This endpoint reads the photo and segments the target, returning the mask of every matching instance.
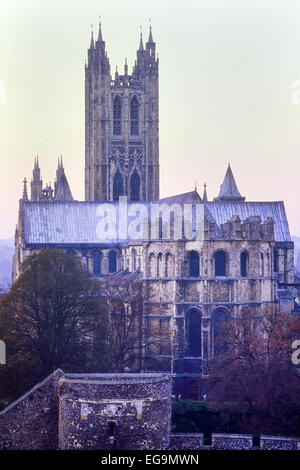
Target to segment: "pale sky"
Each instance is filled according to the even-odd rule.
[[[138,49],[140,24],[147,40],[150,18],[160,60],[160,159],[161,197],[193,190],[196,179],[200,196],[206,181],[209,200],[217,195],[229,160],[241,194],[249,201],[284,200],[292,234],[300,235],[300,0],[292,0],[115,0],[0,0],[0,203],[1,213],[0,238],[12,237],[17,220],[18,199],[22,196],[22,178],[31,179],[34,157],[38,154],[44,183],[54,180],[58,156],[63,155],[65,170],[75,199],[84,199],[84,63],[89,45],[91,23],[97,35],[99,14],[101,18],[103,35],[113,73],[117,64],[120,74],[127,56],[130,72]]]

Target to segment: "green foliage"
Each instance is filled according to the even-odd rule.
[[[105,302],[101,296],[99,282],[92,279],[84,270],[79,260],[71,255],[67,255],[61,250],[45,249],[28,257],[22,266],[22,273],[9,292],[0,302],[0,337],[5,341],[7,349],[7,365],[0,368],[0,397],[6,397],[15,398],[41,380],[57,368],[61,368],[67,372],[93,372],[93,338],[100,330],[105,336]]]

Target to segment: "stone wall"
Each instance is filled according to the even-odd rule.
[[[0,414],[0,449],[33,450],[31,449],[53,450],[58,448],[58,411],[57,388],[58,380],[65,374],[59,369],[44,380],[5,409]]]
[[[58,393],[59,397],[59,449],[164,449],[169,446],[171,417],[171,380],[169,375],[165,374],[91,374],[85,375],[79,374],[67,375],[59,381]]]
[[[224,434],[212,434],[212,448],[220,450],[248,450],[252,448],[253,436],[248,435]]]

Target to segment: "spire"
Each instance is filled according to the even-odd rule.
[[[207,202],[208,201],[206,188],[207,186],[205,182],[204,184],[203,199],[203,201]]]
[[[28,179],[24,178],[23,183],[23,193],[22,200],[27,201],[28,201],[27,185],[27,180]]]
[[[57,183],[57,189],[54,200],[58,201],[74,201],[65,173],[63,167],[61,167],[61,174],[60,179]]]
[[[141,30],[140,32],[140,38],[139,51],[144,51],[143,41],[142,32]],[[141,29],[141,27],[139,28]]]
[[[91,24],[91,38],[90,49],[94,49],[95,47],[93,33],[93,27]]]
[[[100,15],[99,17],[99,25],[98,40],[99,42],[103,42],[102,32],[101,28]]]
[[[152,27],[150,22],[149,35],[148,42],[150,43],[154,43],[152,33]]]
[[[246,197],[242,197],[238,189],[229,163],[228,166],[224,179],[224,180],[220,188],[220,191],[218,197],[214,199],[216,200],[223,201],[244,201]]]
[[[128,74],[128,69],[127,58],[125,58],[124,73],[125,76],[129,75]]]

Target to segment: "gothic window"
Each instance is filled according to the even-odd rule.
[[[278,260],[279,262],[279,257],[278,250],[276,249],[274,249],[274,273],[278,273],[279,271],[279,265]]]
[[[219,250],[215,253],[214,258],[215,272],[215,276],[226,276],[226,254],[223,250]]]
[[[93,273],[95,276],[99,276],[101,273],[101,253],[99,252],[94,252],[93,255]]]
[[[118,201],[120,196],[124,195],[124,191],[123,180],[122,176],[119,170],[119,168],[114,175],[113,184],[113,199],[114,201]]]
[[[221,353],[226,351],[226,346],[224,343],[224,336],[222,335],[222,331],[224,331],[224,328],[226,324],[225,322],[228,321],[229,317],[228,313],[224,310],[223,309],[219,309],[213,313],[212,318],[213,340],[213,345],[214,355],[216,355],[221,354]]]
[[[189,255],[189,276],[192,277],[199,277],[199,254],[195,251],[191,251]]]
[[[192,309],[194,310],[189,311],[187,315],[187,332],[188,352],[188,356],[195,357],[201,357],[201,312],[196,309]]]
[[[114,99],[113,104],[113,134],[116,135],[121,135],[121,123],[122,109],[122,105],[120,96],[117,95]]]
[[[131,100],[130,107],[130,131],[131,135],[138,135],[139,133],[138,124],[139,126],[139,104],[137,99],[135,95]]]
[[[240,255],[240,275],[243,277],[247,277],[248,267],[248,253],[245,251],[243,251]]]
[[[131,176],[130,181],[130,200],[133,201],[139,201],[140,199],[140,178],[138,172],[135,170]]]
[[[110,251],[109,254],[109,273],[113,273],[117,271],[117,264],[116,262],[117,260],[115,251]]]

